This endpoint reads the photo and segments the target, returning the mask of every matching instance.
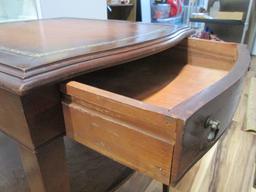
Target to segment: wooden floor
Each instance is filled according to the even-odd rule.
[[[253,188],[256,160],[256,136],[251,133],[243,131],[245,127],[245,123],[247,99],[248,81],[251,76],[256,76],[256,58],[253,58],[251,71],[248,74],[243,95],[240,102],[238,109],[234,117],[232,126],[221,139],[185,176],[178,184],[178,185],[170,190],[173,192],[242,192],[255,192],[256,188]],[[153,180],[144,192],[161,192],[163,185]]]

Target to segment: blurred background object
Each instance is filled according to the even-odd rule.
[[[253,25],[252,20],[253,16],[252,16],[255,11],[255,0],[210,0],[208,1],[206,16],[204,17],[198,18],[191,16],[190,21],[194,23],[190,26],[197,28],[197,23],[204,23],[203,27],[207,26],[209,28],[222,39],[226,41],[239,42],[248,42],[247,40],[249,36],[250,30],[251,25]],[[198,13],[199,8],[197,3],[195,3],[191,6],[194,6],[193,12]],[[202,25],[199,25],[201,28],[202,30]]]
[[[91,1],[77,0],[45,0],[0,0],[0,22],[6,22],[22,20],[28,20],[49,18],[66,17],[86,18],[93,19],[107,19],[107,4],[106,0],[95,0]]]
[[[142,0],[144,1],[140,1],[141,5],[141,17],[143,22],[147,22],[160,23],[167,24],[182,25],[185,23],[187,23],[186,14],[187,11],[183,11],[186,10],[184,3],[184,0]]]
[[[125,20],[132,21],[136,21],[137,5],[137,0],[108,0],[107,4],[108,8],[107,17],[108,19]]]
[[[9,21],[26,20],[36,19],[38,18],[38,14],[36,6],[36,1],[32,0],[0,0],[0,22],[5,22]]]

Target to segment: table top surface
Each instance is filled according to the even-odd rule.
[[[169,35],[175,30],[175,26],[163,26],[147,24],[140,24],[116,21],[109,22],[98,20],[70,19],[54,19],[52,20],[47,20],[9,23],[0,25],[0,49],[1,55],[6,55],[6,57],[0,58],[0,62],[14,67],[21,70],[28,70],[35,67],[41,66],[47,63],[58,60],[79,55],[80,54],[87,54],[120,47],[152,40],[164,36]],[[44,61],[40,61],[40,58],[48,58]]]
[[[90,60],[96,58],[99,53],[110,54],[109,51],[130,47],[136,48],[136,46],[150,42],[157,41],[172,36],[178,32],[184,30],[184,27],[180,28],[170,25],[162,25],[138,23],[119,21],[109,21],[66,18],[54,19],[28,21],[0,24],[0,71],[6,75],[12,76],[21,80],[25,80],[43,73],[47,73],[54,70],[58,70],[72,64],[67,64],[67,60],[83,56],[84,60]]]

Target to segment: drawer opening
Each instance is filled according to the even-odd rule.
[[[218,55],[219,60],[216,60],[216,55],[202,52],[194,53],[192,49],[189,49],[188,41],[184,41],[179,45],[158,54],[110,68],[104,69],[81,76],[74,80],[82,83],[105,90],[158,106],[167,108],[171,108],[177,105],[218,81],[225,76],[232,67],[234,61],[233,57],[225,57],[220,61],[220,55]],[[193,45],[193,40],[191,40],[191,44]]]
[[[147,175],[167,185],[177,181],[190,166],[194,159],[198,157],[198,151],[201,155],[201,149],[194,151],[189,149],[186,153],[190,155],[183,164],[184,156],[182,150],[184,134],[178,130],[184,130],[184,122],[171,114],[170,110],[226,76],[233,67],[237,57],[236,44],[212,42],[200,40],[187,39],[174,47],[169,49],[148,57],[82,75],[63,85],[61,90],[64,94],[62,104],[67,135],[80,143],[93,149],[104,155],[129,167]],[[208,131],[202,127],[199,135],[203,135]],[[195,139],[193,145],[199,141]],[[191,128],[186,132],[191,133]]]

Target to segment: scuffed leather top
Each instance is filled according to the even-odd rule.
[[[113,55],[113,64],[119,62],[115,56],[123,54],[123,60],[127,59],[131,60],[132,55],[125,55],[124,53],[138,48],[137,52],[142,51],[141,56],[151,54],[157,50],[141,50],[142,43],[149,47],[158,43],[170,43],[171,38],[175,39],[179,35],[183,36],[180,40],[189,34],[191,34],[191,30],[187,28],[179,28],[169,25],[163,25],[136,23],[120,21],[89,20],[85,19],[68,19],[62,18],[60,19],[53,19],[19,22],[0,24],[0,72],[13,78],[21,80],[22,88],[19,86],[20,91],[31,88],[37,85],[49,83],[49,79],[56,80],[56,76],[62,79],[67,77],[74,73],[84,71],[98,67],[96,59],[108,56]],[[10,82],[2,82],[0,77],[2,87],[14,90],[19,87],[8,87]],[[95,63],[88,62],[87,65],[81,63],[93,60],[95,60]],[[35,84],[28,87],[28,82]],[[109,61],[106,65],[112,65]],[[65,71],[64,75],[61,70]],[[104,67],[102,63],[100,67]],[[39,82],[35,82],[37,78]],[[41,77],[45,74],[44,78]]]

